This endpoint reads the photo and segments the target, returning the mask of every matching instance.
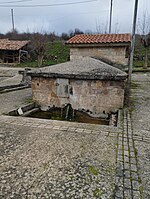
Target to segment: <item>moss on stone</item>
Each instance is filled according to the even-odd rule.
[[[89,169],[89,173],[93,175],[98,175],[99,173],[98,169],[93,166],[90,166]]]
[[[140,195],[140,199],[142,199],[143,187],[141,186],[139,187]]]
[[[96,188],[93,192],[93,196],[97,198],[101,199],[103,194],[103,190]]]

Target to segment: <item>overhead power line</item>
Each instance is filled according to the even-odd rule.
[[[33,1],[31,0],[20,0],[16,1],[12,1],[4,2],[0,2],[0,4],[6,4],[17,3],[24,2]]]
[[[78,15],[83,15],[96,14],[100,14],[104,12],[108,12],[110,10],[108,9],[104,10],[102,10],[95,12],[78,12],[74,13],[76,12],[69,13],[69,16]],[[27,15],[25,14],[15,14],[16,17],[21,17],[19,16],[23,17],[27,17]],[[38,14],[32,14],[34,13],[30,14],[32,13],[28,14],[28,16],[32,17],[36,17],[40,15]],[[51,15],[48,14],[44,14],[39,16],[43,17],[47,17]],[[1,17],[8,17],[11,15],[1,15]],[[63,17],[59,18],[53,20],[59,20]],[[62,15],[65,13],[58,13]],[[64,16],[64,17],[68,17],[68,15]]]
[[[86,1],[81,1],[73,2],[63,3],[49,4],[45,5],[47,4],[41,4],[27,5],[12,5],[14,4],[8,5],[0,5],[0,7],[24,7],[22,8],[28,7],[26,8],[33,7],[47,7],[62,6],[68,5],[83,4],[97,1],[99,0],[84,0]]]

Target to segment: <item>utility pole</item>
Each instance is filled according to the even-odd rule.
[[[11,13],[12,25],[12,31],[15,32],[14,19],[14,14],[13,9],[11,9]]]
[[[111,0],[110,13],[109,27],[109,34],[111,34],[111,30],[112,22],[112,12],[113,4],[113,0]]]
[[[138,4],[138,0],[135,0],[134,15],[133,21],[132,34],[131,47],[130,56],[130,60],[128,72],[128,81],[129,85],[131,83],[131,79],[133,64],[134,51],[135,45],[135,36],[136,28],[137,16]]]

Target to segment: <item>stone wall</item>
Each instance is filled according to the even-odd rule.
[[[83,80],[51,78],[36,77],[32,77],[32,84],[33,100],[39,104],[43,110],[47,110],[49,106],[49,108],[54,106],[61,107],[68,103],[70,103],[74,109],[84,109],[85,111],[89,110],[94,114],[99,114],[103,113],[116,112],[118,109],[123,107],[124,99],[124,81],[111,81],[89,80]]]
[[[85,56],[94,57],[102,59],[105,59],[112,62],[112,63],[124,65],[128,65],[128,58],[126,58],[126,47],[124,46],[115,46],[113,47],[71,47],[70,50],[70,59],[72,60],[78,58],[78,56]]]

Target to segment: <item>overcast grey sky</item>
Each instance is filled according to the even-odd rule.
[[[84,31],[89,30],[95,32],[100,25],[103,30],[105,26],[109,21],[110,0],[97,0],[90,2],[75,4],[59,6],[31,7],[16,7],[22,5],[41,5],[55,4],[75,2],[83,2],[87,0],[0,0],[0,33],[6,33],[12,29],[11,20],[11,16],[10,9],[13,8],[14,10],[15,27],[19,32],[28,31],[39,31],[44,30],[50,32],[54,32],[60,34],[63,32],[67,32],[72,29],[78,28]],[[112,32],[116,31],[120,33],[124,33],[131,32],[132,26],[132,20],[133,16],[134,4],[135,0],[113,0],[113,15]],[[150,17],[150,0],[139,0],[138,14],[138,18],[142,18],[142,13],[146,11]],[[11,6],[9,7],[3,7],[5,6]]]

